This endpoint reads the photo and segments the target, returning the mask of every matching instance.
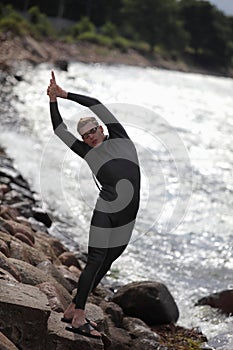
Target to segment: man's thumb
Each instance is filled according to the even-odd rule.
[[[51,72],[52,78],[56,84],[56,80],[55,76],[54,71]]]

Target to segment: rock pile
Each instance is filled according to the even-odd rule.
[[[61,320],[64,310],[71,301],[77,282],[82,270],[83,262],[74,253],[70,251],[57,239],[49,235],[47,227],[51,224],[45,214],[37,210],[37,203],[27,183],[14,168],[10,160],[1,149],[0,154],[0,307],[0,349],[5,350],[76,350],[106,349],[113,350],[125,350],[176,349],[175,345],[167,346],[161,343],[162,336],[152,326],[169,323],[173,326],[172,331],[174,335],[175,322],[178,318],[178,309],[172,296],[164,285],[151,281],[134,283],[121,287],[115,295],[111,290],[105,287],[98,287],[89,297],[85,316],[97,323],[100,331],[104,334],[101,340],[93,339],[67,332]],[[35,220],[35,212],[40,212],[39,218],[48,225]]]

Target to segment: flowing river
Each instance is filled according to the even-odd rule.
[[[232,97],[233,80],[228,78],[161,70],[160,69],[94,64],[71,63],[68,72],[56,71],[58,84],[67,90],[96,97],[108,107],[125,127],[136,146],[142,171],[141,203],[135,230],[130,244],[120,259],[115,262],[108,280],[117,279],[118,284],[139,280],[154,280],[166,284],[176,301],[180,311],[179,324],[186,327],[199,327],[209,340],[209,345],[217,349],[233,350],[233,318],[225,316],[207,306],[194,306],[198,299],[213,292],[233,288],[232,274],[233,266],[232,244],[233,240],[233,218],[232,214],[233,196],[233,101]],[[29,66],[19,67],[18,75],[23,75],[23,80],[14,85],[8,92],[8,102],[2,102],[0,143],[6,148],[18,168],[42,199],[43,207],[53,214],[53,224],[50,231],[74,251],[79,245],[86,249],[89,224],[92,211],[98,192],[88,167],[54,135],[51,124],[46,90],[49,82],[51,66],[43,64],[36,67]],[[76,135],[76,124],[79,118],[91,114],[89,110],[71,101],[59,100],[60,111],[70,130]]]

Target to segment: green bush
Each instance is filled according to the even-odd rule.
[[[1,5],[1,16],[3,17],[7,17],[11,15],[16,13],[16,12],[13,7],[12,5],[5,5],[7,6]]]
[[[64,42],[69,44],[73,44],[75,40],[71,35],[64,35],[60,37],[60,40]]]
[[[120,36],[117,36],[117,37],[113,39],[113,43],[114,47],[118,48],[119,49],[123,52],[127,52],[130,46],[130,44],[129,40],[126,39]]]
[[[9,18],[4,18],[0,20],[0,32],[11,32],[16,35],[21,36],[25,35],[27,33],[27,29],[23,26],[21,22],[15,21],[15,19],[8,17]]]
[[[34,6],[32,7],[28,10],[29,18],[30,22],[34,24],[38,24],[40,22],[41,14],[41,13],[38,6]]]
[[[141,41],[131,41],[130,43],[130,47],[135,50],[142,54],[146,54],[150,52],[150,46],[147,42]]]
[[[22,36],[30,32],[31,28],[30,24],[19,14],[15,11],[14,12],[13,8],[9,5],[2,9],[2,15],[3,15],[0,20],[0,32],[5,32],[9,31],[16,35]]]
[[[29,19],[32,25],[34,35],[39,38],[49,36],[53,36],[56,34],[55,33],[49,21],[46,16],[42,13],[40,11],[38,7],[39,6],[33,6],[29,10],[28,9]]]
[[[111,46],[112,48],[112,40],[109,38],[103,35],[94,33],[92,32],[86,32],[80,35],[79,35],[77,39],[83,41],[88,41],[88,42],[97,44],[105,46],[110,48]]]
[[[88,17],[83,17],[81,20],[70,28],[70,32],[73,37],[76,38],[80,35],[84,33],[96,33],[95,26],[90,20]]]
[[[154,48],[153,53],[154,51],[154,54],[164,58],[168,57],[168,51],[163,47],[165,46],[160,45],[156,45]]]
[[[112,39],[117,37],[118,36],[118,32],[116,27],[112,22],[108,21],[109,22],[106,22],[104,26],[101,29],[101,33],[105,36],[112,38]]]
[[[7,32],[7,31],[11,32],[15,35],[22,36],[28,34],[32,35],[39,39],[39,38],[49,36],[53,36],[54,32],[50,23],[45,15],[41,13],[38,7],[34,6],[28,11],[29,15],[29,21],[26,20],[9,5],[1,8],[0,29],[1,32]]]

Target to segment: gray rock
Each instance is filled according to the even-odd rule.
[[[42,209],[37,207],[33,207],[32,209],[33,217],[38,221],[42,222],[46,227],[50,227],[52,224],[52,220],[51,218],[52,216],[53,215],[49,214]]]
[[[61,254],[58,258],[62,264],[68,266],[68,267],[72,265],[77,267],[77,268],[81,270],[82,269],[78,259],[76,257],[74,253],[70,252],[65,252]]]
[[[63,295],[58,287],[53,284],[55,283],[49,282],[45,282],[35,286],[39,288],[41,292],[42,292],[47,296],[48,300],[51,310],[58,312],[64,312],[67,306],[67,303]]]
[[[10,253],[8,245],[4,241],[0,239],[0,252],[2,252],[6,257],[10,257]]]
[[[7,193],[10,189],[10,187],[8,185],[4,184],[1,183],[1,180],[0,182],[0,192],[3,194]]]
[[[71,333],[65,329],[65,324],[61,322],[61,314],[52,311],[48,321],[48,330],[49,334],[48,339],[46,346],[43,350],[100,350],[104,350],[103,344],[101,340],[89,338],[81,335]]]
[[[5,176],[0,176],[0,182],[3,184],[9,185],[10,183],[10,178],[9,178]]]
[[[5,336],[11,340],[18,348],[25,350],[44,350],[46,346],[47,326],[47,321],[51,312],[48,306],[48,301],[46,297],[38,288],[20,283],[14,284],[13,282],[1,281],[0,312],[0,317],[1,329]]]
[[[30,263],[30,264],[35,266],[44,261],[48,259],[48,258],[44,253],[25,243],[20,240],[16,237],[12,237],[11,239],[10,246],[10,257],[16,259],[24,261]]]
[[[8,204],[14,204],[13,208],[14,206],[15,208],[15,202],[23,202],[23,200],[22,196],[18,191],[11,189],[10,191],[5,194],[4,199]],[[30,200],[28,199],[26,199],[27,203],[30,204]]]
[[[13,229],[12,225],[9,224],[8,220],[6,220],[1,217],[0,218],[0,230],[5,233],[9,233],[9,234],[13,235],[15,234],[14,227]]]
[[[11,166],[11,167],[6,166],[6,164],[3,165],[5,166],[1,166],[0,164],[0,176],[7,177],[11,179],[17,179],[15,178],[20,177],[20,173],[15,169]]]
[[[167,324],[176,322],[178,320],[179,314],[178,308],[172,296],[165,285],[156,282],[150,281],[146,281],[142,282],[134,282],[124,286],[120,288],[112,300],[114,302],[121,306],[125,314],[129,316],[139,318],[149,325]]]
[[[57,60],[53,63],[55,63],[56,67],[58,67],[60,70],[65,71],[67,72],[68,70],[68,66],[69,64],[67,60]]]
[[[57,257],[63,253],[67,251],[68,251],[64,245],[56,238],[49,236],[48,239],[48,243],[49,241],[50,245],[52,248]]]
[[[122,325],[123,318],[124,316],[123,311],[121,307],[115,303],[111,302],[102,301],[100,305],[104,312],[109,315],[116,327],[121,327]]]
[[[10,207],[6,205],[1,205],[0,214],[3,219],[9,220],[13,220],[17,221],[18,215],[19,217],[19,212],[17,210]]]
[[[64,265],[59,265],[61,266],[57,266],[58,271],[62,274],[63,278],[71,285],[72,289],[72,290],[76,288],[77,288],[77,286],[80,274],[81,274],[81,271],[76,268],[77,267],[71,266],[71,267],[76,269],[78,271],[74,272],[70,271],[68,267]]]
[[[7,272],[14,277],[17,281],[21,282],[21,280],[20,271],[10,262],[9,258],[7,258],[4,254],[0,252],[0,268]]]
[[[200,299],[196,305],[208,305],[214,308],[217,308],[221,310],[226,314],[228,315],[233,314],[233,289],[229,290],[225,290],[217,293],[214,293],[206,297]]]
[[[104,314],[102,309],[98,306],[94,304],[88,302],[86,305],[85,313],[87,318],[91,319],[91,320],[96,322],[98,324],[102,324],[104,321]]]
[[[46,273],[50,275],[59,283],[70,292],[72,292],[73,288],[71,284],[65,279],[61,273],[50,261],[46,260],[37,265],[37,269],[38,268]]]
[[[154,332],[141,320],[136,318],[128,317],[124,317],[122,327],[128,331],[130,331],[129,332],[133,338],[144,338],[152,340],[158,342],[160,338],[160,336]]]
[[[133,350],[143,350],[147,349],[160,350],[169,350],[166,348],[162,347],[156,339],[147,338],[146,336],[145,338],[141,337],[143,338],[138,338],[133,340],[131,345]]]
[[[14,344],[2,333],[0,331],[0,349],[3,350],[18,350]]]
[[[111,340],[112,342],[112,344],[110,348],[112,350],[127,350],[131,349],[132,339],[128,332],[125,329],[116,327],[115,326],[110,317],[108,317],[110,316],[106,317],[107,325],[107,334]]]
[[[3,280],[7,281],[11,281],[15,283],[19,283],[9,272],[1,268],[0,269],[0,281]]]
[[[44,271],[42,271],[34,266],[31,265],[26,262],[20,260],[9,258],[8,257],[8,261],[16,270],[18,272],[21,279],[22,283],[29,284],[35,286],[42,283],[46,282],[50,282],[52,283],[59,289],[63,296],[66,301],[67,305],[71,302],[72,298],[68,291],[51,276],[46,274]]]
[[[19,232],[20,233],[16,233],[15,235],[15,239],[16,238],[30,246],[33,247],[33,244],[31,240],[24,234]]]
[[[56,253],[50,243],[49,235],[44,232],[38,231],[35,234],[36,239],[35,242],[35,248],[39,250],[45,254],[49,260],[51,260],[53,263],[60,264],[60,263],[56,255]]]
[[[34,202],[34,198],[32,192],[28,189],[24,187],[19,185],[12,182],[10,185],[11,189],[16,191],[21,194],[21,196],[29,199],[33,202]]]

